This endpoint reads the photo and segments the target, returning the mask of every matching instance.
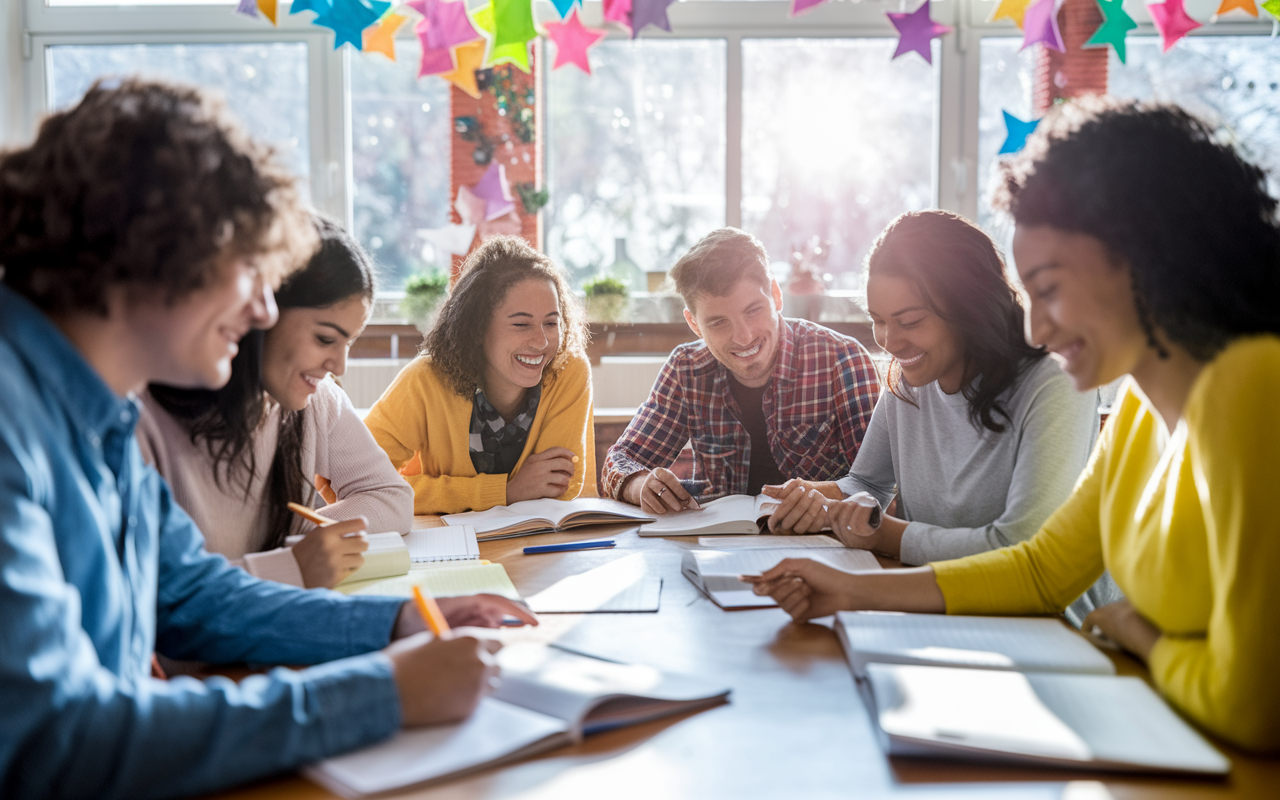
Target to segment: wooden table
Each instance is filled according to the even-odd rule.
[[[1223,746],[1235,765],[1228,780],[1167,779],[1017,768],[998,768],[884,757],[833,631],[822,624],[793,625],[778,608],[724,612],[696,591],[679,572],[681,554],[695,539],[640,539],[632,530],[614,528],[483,543],[481,556],[504,564],[522,595],[534,594],[562,578],[627,557],[642,555],[648,568],[664,579],[659,614],[543,615],[540,628],[503,632],[514,640],[560,641],[588,652],[716,679],[734,688],[728,705],[595,735],[578,745],[428,789],[398,796],[415,798],[678,799],[878,797],[1058,798],[1088,800],[1115,798],[1280,798],[1280,759],[1249,758]],[[288,777],[217,796],[229,800],[311,800],[333,796],[299,777]],[[523,556],[523,546],[602,537],[603,531],[619,541],[616,549]],[[1141,666],[1120,655],[1116,659],[1121,674],[1142,674]]]

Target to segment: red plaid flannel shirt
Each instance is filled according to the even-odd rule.
[[[808,321],[783,319],[777,363],[763,403],[771,452],[781,472],[788,477],[819,481],[835,480],[849,473],[880,391],[878,376],[868,351],[856,340]],[[751,437],[739,420],[740,410],[730,388],[729,373],[701,340],[677,346],[663,367],[648,398],[605,458],[601,496],[619,498],[626,478],[635,472],[670,466],[686,442],[691,440],[695,459],[693,479],[709,483],[699,497],[706,500],[747,492]]]

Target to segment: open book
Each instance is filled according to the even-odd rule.
[[[702,504],[700,508],[667,513],[641,527],[639,536],[660,536],[754,534],[761,533],[761,525],[778,505],[778,501],[767,496],[730,495]]]
[[[448,526],[471,525],[475,528],[478,540],[501,539],[542,533],[562,531],[584,526],[619,523],[639,523],[650,522],[654,519],[631,505],[603,498],[580,498],[568,501],[546,499],[522,501],[506,506],[498,506],[488,510],[445,515],[443,519]]]
[[[1180,718],[1140,678],[1066,673],[1040,673],[871,663],[867,669],[874,712],[886,750],[893,755],[938,757],[1111,771],[1163,772],[1226,775],[1231,763]]]
[[[1038,617],[993,617],[883,612],[838,612],[835,627],[855,677],[865,677],[868,663],[910,664],[1037,672],[1061,672],[1112,675],[1116,672],[1112,661],[1080,635],[1067,627],[1058,618]]]
[[[738,579],[741,574],[758,574],[771,568],[786,558],[810,558],[843,570],[878,570],[882,567],[869,551],[845,548],[833,540],[835,544],[831,547],[764,548],[752,548],[729,550],[689,550],[683,557],[682,572],[693,584],[719,606],[726,609],[773,607],[777,605],[771,597],[755,595],[750,585]]]
[[[725,702],[731,689],[698,678],[661,672],[653,667],[612,662],[552,646],[517,644],[506,647],[496,655],[503,671],[500,688],[482,701],[476,711],[462,723],[404,730],[382,743],[305,767],[304,775],[343,797],[355,798],[439,781],[578,741],[589,734]]]
[[[467,525],[453,528],[436,528],[414,529],[404,536],[394,532],[367,534],[369,546],[365,552],[362,566],[342,581],[338,586],[346,586],[370,580],[408,574],[413,563],[433,563],[472,560],[480,558],[475,531]]]

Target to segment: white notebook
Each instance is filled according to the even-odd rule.
[[[841,548],[753,548],[729,550],[691,550],[685,553],[682,563],[682,572],[694,585],[714,602],[725,609],[773,607],[777,605],[771,597],[755,595],[750,584],[738,580],[740,575],[761,573],[775,566],[785,558],[808,558],[820,561],[841,570],[852,571],[881,570],[880,564],[869,551],[839,547]]]
[[[766,520],[779,503],[776,499],[765,496],[730,495],[702,504],[700,508],[667,513],[641,527],[639,533],[641,537],[656,536],[712,535],[739,534],[744,535],[761,533],[761,522]]]
[[[1056,618],[961,616],[880,612],[838,612],[835,628],[855,676],[863,677],[870,662],[964,667],[992,670],[1087,673],[1110,675],[1115,672],[1112,662],[1099,650]]]
[[[479,551],[476,532],[473,526],[464,524],[411,530],[404,538],[409,551],[410,559],[413,563],[430,563],[479,559]]]
[[[494,694],[482,700],[476,711],[462,723],[403,730],[383,743],[316,763],[303,770],[305,776],[344,797],[353,798],[432,783],[581,740],[584,735],[721,703],[727,699],[729,688],[698,678],[668,673],[646,666],[613,662],[562,649],[530,643],[505,646],[496,656],[502,668],[502,683]]]
[[[872,663],[867,670],[875,715],[886,750],[893,755],[939,757],[1099,770],[1188,773],[1225,776],[1231,763],[1172,711],[1140,678],[1056,673],[1036,673]]]

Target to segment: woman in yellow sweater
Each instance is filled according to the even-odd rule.
[[[595,493],[591,374],[585,351],[587,335],[583,313],[564,276],[549,259],[514,236],[491,237],[466,260],[456,284],[424,342],[422,355],[406,366],[368,414],[366,422],[375,439],[414,489],[416,514],[453,513],[542,498],[570,499]]]
[[[1013,247],[1019,274],[1030,297],[1030,335],[1056,355],[1081,391],[1129,375],[1107,427],[1073,494],[1032,539],[1014,547],[913,569],[850,575],[807,560],[788,560],[755,579],[757,593],[770,594],[798,621],[841,609],[874,609],[965,614],[1057,614],[1107,568],[1128,599],[1096,610],[1085,621],[1147,663],[1156,686],[1169,701],[1214,734],[1254,752],[1280,752],[1280,688],[1272,677],[1280,652],[1275,616],[1280,610],[1280,532],[1274,504],[1280,475],[1280,223],[1262,171],[1246,163],[1207,125],[1174,107],[1089,101],[1065,105],[1041,125],[1023,154],[1005,166],[997,201],[1017,223]]]

